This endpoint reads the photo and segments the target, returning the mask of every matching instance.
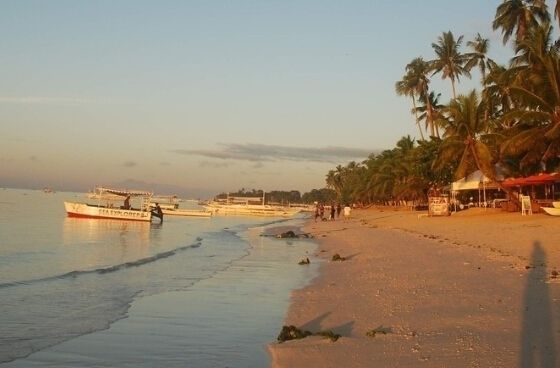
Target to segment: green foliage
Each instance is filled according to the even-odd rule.
[[[325,188],[320,189],[313,189],[309,192],[303,194],[302,198],[302,202],[308,204],[313,204],[314,202],[323,203],[331,203],[336,201],[337,196],[335,191],[331,189]]]
[[[302,203],[302,197],[299,191],[293,190],[291,191],[271,191],[265,193],[265,199],[266,203],[279,203],[283,204],[296,203]],[[263,198],[263,190],[249,189],[242,188],[236,192],[225,193],[221,193],[215,197],[217,198],[224,199],[228,196],[233,197],[244,197]]]
[[[479,169],[488,177],[494,178],[497,164],[511,176],[526,175],[560,169],[560,41],[553,42],[553,28],[550,23],[551,17],[545,1],[523,0],[504,0],[497,8],[492,27],[502,32],[504,44],[514,38],[514,54],[508,66],[499,65],[487,57],[490,42],[479,34],[465,44],[471,51],[466,53],[462,51],[463,36],[455,37],[451,31],[442,33],[432,45],[435,55],[433,60],[425,61],[423,57],[417,57],[407,64],[403,78],[395,83],[395,91],[398,95],[410,97],[421,140],[417,143],[409,137],[402,137],[393,148],[369,157],[361,163],[352,162],[329,171],[326,177],[327,187],[333,190],[340,201],[368,204],[402,200],[423,200],[431,187],[442,187]],[[474,90],[464,95],[455,96],[455,84],[461,76],[469,76],[472,68],[479,68],[481,75],[481,93]],[[439,102],[440,94],[429,89],[430,77],[440,73],[442,78],[451,80],[453,97],[446,105]],[[556,1],[554,16],[560,15],[560,1]],[[422,128],[430,138],[425,141]]]

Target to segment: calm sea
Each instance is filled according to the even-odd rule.
[[[294,241],[258,236],[274,226],[299,226],[302,218],[289,220],[240,217],[187,218],[167,216],[163,224],[67,218],[63,206],[63,200],[83,200],[83,196],[75,193],[44,193],[40,191],[0,189],[0,366],[5,367],[261,367],[269,365],[266,344],[274,341],[281,328],[292,289],[301,287],[315,275],[315,266],[299,266],[296,262],[312,253],[315,246],[311,241],[299,239]]]

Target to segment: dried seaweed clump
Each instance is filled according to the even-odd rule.
[[[347,259],[344,257],[342,257],[337,253],[333,255],[331,261],[344,261]]]
[[[280,333],[277,338],[277,339],[280,343],[291,340],[297,339],[301,339],[311,335],[313,334],[309,331],[303,331],[292,325],[288,326],[284,325]]]
[[[309,257],[308,259],[307,257],[303,259],[297,264],[301,265],[305,265],[310,264],[310,262]]]
[[[332,331],[330,330],[326,330],[328,331],[320,331],[312,335],[319,336],[321,336],[330,339],[330,341],[335,342],[342,336],[340,334],[336,334]]]
[[[317,332],[318,333],[313,333],[309,331],[303,331],[292,325],[288,326],[284,325],[280,333],[277,338],[278,342],[281,343],[286,341],[298,339],[302,339],[308,336],[320,336],[328,339],[333,342],[337,341],[341,336],[341,335],[335,333],[329,330]]]
[[[376,328],[366,332],[366,336],[370,337],[374,337],[378,334],[382,334],[385,335],[389,333],[392,333],[392,329],[390,327],[386,327],[380,326]]]

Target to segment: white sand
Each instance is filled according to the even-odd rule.
[[[320,249],[314,262],[322,261],[321,274],[310,286],[294,292],[285,322],[309,331],[332,330],[344,336],[336,342],[314,337],[269,345],[273,367],[546,367],[559,366],[560,294],[559,279],[551,278],[551,272],[560,268],[560,219],[544,215],[522,216],[518,213],[472,209],[446,218],[418,217],[418,212],[383,210],[354,211],[351,221],[308,223],[305,230],[314,233],[320,241]],[[368,337],[365,333],[378,327],[389,333]],[[345,262],[330,262],[331,256],[336,253],[348,258]]]

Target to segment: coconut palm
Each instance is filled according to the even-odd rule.
[[[459,159],[457,168],[455,172],[455,178],[459,179],[464,177],[471,172],[477,169],[482,171],[486,176],[493,179],[495,176],[493,165],[494,157],[492,148],[488,144],[491,140],[486,131],[484,116],[484,105],[480,103],[477,93],[474,90],[467,95],[462,95],[457,98],[452,100],[444,112],[447,118],[447,124],[445,128],[444,138],[434,165],[435,170],[443,168],[448,162]]]
[[[491,69],[497,65],[493,60],[487,57],[488,49],[489,51],[489,39],[482,37],[478,32],[476,36],[473,41],[468,41],[467,45],[473,52],[466,54],[467,60],[465,68],[470,71],[473,67],[478,66],[481,73],[483,84],[486,78],[486,73],[487,69]]]
[[[560,0],[557,0],[555,4],[554,13],[554,18],[559,20],[559,27],[560,25]]]
[[[406,65],[407,75],[409,75],[411,85],[414,85],[415,93],[419,96],[419,100],[423,102],[426,106],[427,122],[430,128],[431,137],[436,135],[435,127],[433,123],[434,121],[432,108],[429,99],[429,79],[428,75],[430,72],[430,64],[425,61],[421,57],[417,57],[408,64]]]
[[[422,104],[416,108],[419,120],[420,121],[424,121],[426,130],[430,124],[434,127],[434,133],[431,137],[440,137],[439,132],[438,121],[441,117],[440,112],[443,107],[444,106],[440,104],[439,99],[441,95],[440,93],[436,94],[434,91],[430,91],[427,98],[424,98]],[[431,111],[431,115],[428,117],[428,111]]]
[[[501,29],[503,36],[503,43],[506,44],[515,31],[517,41],[522,41],[529,29],[535,27],[541,22],[548,21],[550,17],[544,0],[505,0],[498,6],[492,26],[494,30]]]
[[[516,83],[509,88],[510,94],[520,102],[516,107],[504,115],[503,120],[508,119],[516,123],[506,132],[508,137],[500,149],[504,156],[521,156],[520,164],[523,168],[532,165],[544,165],[548,162],[555,162],[560,153],[560,55],[556,47],[552,45],[551,40],[552,29],[549,23],[544,24],[531,30],[523,41],[518,43],[517,52],[518,56],[514,59],[518,66],[521,83]]]
[[[412,101],[416,124],[418,128],[421,140],[424,140],[424,136],[422,130],[420,126],[418,114],[416,110],[417,106],[416,105],[416,87],[413,82],[414,81],[412,75],[411,71],[409,71],[404,75],[402,80],[396,82],[395,86],[395,90],[398,96],[409,96]]]
[[[467,59],[466,55],[461,53],[459,50],[463,39],[462,35],[455,40],[455,38],[451,31],[443,32],[436,43],[432,43],[432,47],[436,55],[436,59],[431,62],[433,74],[441,73],[443,79],[450,78],[452,86],[453,98],[456,98],[455,81],[459,81],[460,76],[464,75],[470,78],[470,74],[468,68],[466,67]]]

